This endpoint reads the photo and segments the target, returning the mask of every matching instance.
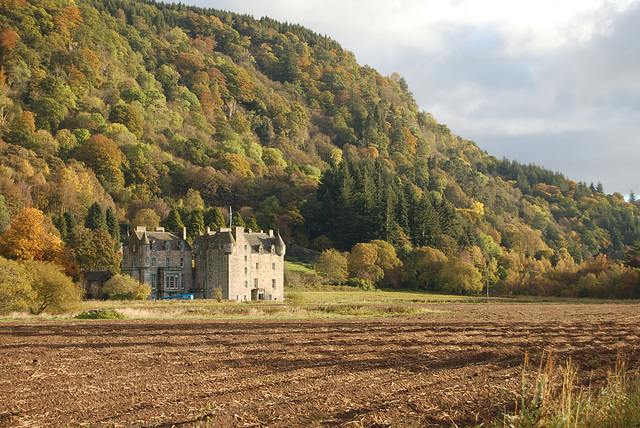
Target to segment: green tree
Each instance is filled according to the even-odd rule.
[[[174,232],[178,230],[178,228],[184,227],[180,214],[177,209],[172,209],[163,223],[166,231]]]
[[[482,281],[482,275],[473,264],[473,263],[456,257],[452,257],[443,266],[440,272],[440,280],[442,284],[442,290],[448,293],[455,294],[476,294],[480,292],[483,286]]]
[[[0,234],[5,232],[9,227],[10,225],[10,214],[5,204],[4,199],[4,195],[0,195]]]
[[[137,138],[141,138],[143,135],[143,122],[141,117],[136,108],[129,104],[120,104],[113,106],[109,114],[109,121],[125,125],[130,132],[134,134]]]
[[[26,262],[25,267],[28,273],[34,294],[34,298],[31,305],[32,312],[36,314],[40,314],[44,312],[52,314],[58,314],[71,312],[79,310],[82,306],[82,301],[83,291],[80,285],[64,274],[61,267],[50,262],[36,261]]]
[[[156,212],[152,209],[148,208],[145,208],[138,211],[134,217],[131,223],[132,227],[141,226],[145,226],[149,230],[153,231],[160,223],[160,218]]]
[[[233,215],[231,227],[246,227],[246,224],[241,215],[240,212],[234,212]]]
[[[140,283],[128,275],[115,275],[104,284],[103,289],[103,294],[107,295],[110,300],[146,300],[151,293],[151,289],[149,285],[145,283]]]
[[[338,251],[334,249],[326,249],[317,260],[314,268],[318,274],[322,276],[327,281],[330,283],[336,283],[340,285],[347,280],[349,272],[347,258]]]
[[[350,276],[368,280],[376,282],[382,279],[384,275],[384,271],[380,267],[375,264],[378,256],[378,248],[375,244],[367,243],[357,243],[352,249],[347,259],[348,261],[348,268]]]
[[[123,164],[124,156],[117,144],[109,138],[101,134],[97,134],[91,136],[87,141],[80,146],[75,155],[76,159],[83,162],[94,171],[97,177],[108,192],[114,192],[124,187],[124,175],[121,169]]]
[[[108,207],[105,213],[106,227],[107,230],[116,243],[117,246],[120,241],[120,228],[119,223],[116,217],[115,213],[111,207]]]
[[[254,215],[252,215],[247,219],[245,227],[255,232],[260,230],[260,228]]]
[[[34,297],[34,293],[28,276],[23,265],[15,261],[0,257],[0,314],[6,314],[15,311],[26,311],[30,306]]]
[[[109,270],[115,274],[120,273],[121,257],[118,253],[118,249],[117,242],[109,234],[106,230],[102,229],[91,230],[77,225],[68,236],[67,241],[68,245],[72,248],[74,258],[79,263],[80,271],[84,273],[91,270]]]
[[[201,210],[194,210],[189,216],[186,220],[185,225],[187,229],[187,236],[190,241],[193,241],[200,233],[204,232],[204,221],[203,214]]]
[[[92,230],[98,229],[102,229],[107,230],[107,226],[105,213],[102,208],[98,202],[94,202],[90,207],[85,218],[85,227]]]
[[[225,222],[224,217],[218,207],[211,207],[204,212],[203,217],[205,227],[209,227],[210,229],[215,231],[222,227],[225,227]]]

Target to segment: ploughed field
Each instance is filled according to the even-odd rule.
[[[513,412],[521,386],[525,352],[532,361],[526,376],[534,377],[543,351],[551,351],[559,362],[569,357],[579,366],[583,383],[599,384],[620,354],[637,363],[640,349],[640,304],[433,304],[428,309],[447,311],[404,316],[318,319],[50,321],[0,322],[0,426],[149,426],[153,427],[192,426],[456,426],[467,426],[498,418],[504,412]]]

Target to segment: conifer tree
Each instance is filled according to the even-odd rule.
[[[94,202],[90,207],[87,214],[85,218],[85,227],[92,230],[98,229],[102,229],[106,230],[107,226],[105,214],[98,202]]]
[[[252,215],[247,219],[245,228],[246,226],[249,230],[250,229],[255,232],[260,230],[260,228],[254,215]]]
[[[246,224],[244,220],[239,212],[237,212],[233,214],[233,217],[231,227],[246,227]]]
[[[190,241],[193,241],[200,233],[204,231],[204,222],[203,215],[201,210],[194,210],[191,214],[187,219],[185,225],[187,229],[187,236]]]
[[[107,229],[110,235],[115,241],[117,246],[120,241],[120,230],[119,223],[112,208],[108,207],[105,213],[105,218]]]
[[[169,213],[167,217],[164,221],[164,226],[166,231],[174,232],[178,230],[178,228],[185,227],[181,219],[180,213],[176,209],[172,209]]]
[[[224,217],[218,207],[211,207],[205,211],[203,216],[204,218],[204,223],[205,227],[209,227],[212,230],[217,230],[222,227],[225,227],[225,222]]]

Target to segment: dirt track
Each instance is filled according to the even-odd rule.
[[[544,349],[550,349],[561,360],[569,356],[595,378],[602,377],[621,352],[635,363],[640,355],[640,305],[451,305],[436,305],[432,308],[454,312],[378,318],[285,320],[145,320],[0,323],[0,426],[208,426],[455,426],[467,426],[497,417],[503,411],[513,409],[515,397],[511,391],[519,391],[525,351],[536,361]]]

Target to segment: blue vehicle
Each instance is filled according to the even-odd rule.
[[[163,297],[162,300],[170,299],[187,300],[193,300],[194,298],[194,294],[192,293],[190,293],[188,294],[175,295],[171,296]]]

